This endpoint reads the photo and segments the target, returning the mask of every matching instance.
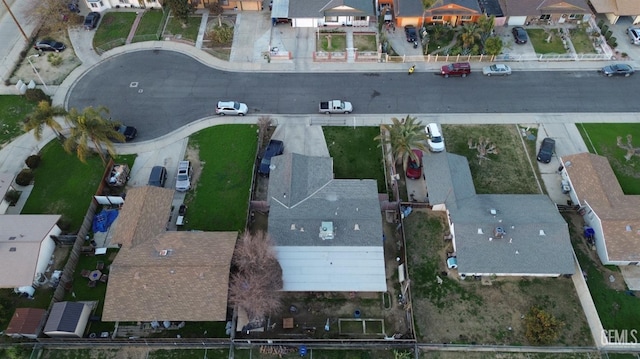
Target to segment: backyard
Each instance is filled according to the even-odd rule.
[[[535,146],[535,141],[523,140],[520,128],[516,125],[442,125],[445,138],[447,151],[453,153],[464,156],[468,159],[471,172],[477,193],[482,194],[536,194],[541,192],[535,179],[535,166],[531,161],[531,156],[528,151]],[[484,159],[480,159],[477,145],[484,138],[485,145],[480,147],[497,147],[498,154],[486,154]],[[469,141],[473,142],[473,148],[469,145]],[[528,146],[522,144],[534,142]]]
[[[640,127],[636,124],[621,123],[617,124],[611,123],[603,124],[601,123],[577,124],[577,126],[580,132],[591,153],[605,156],[608,160],[620,184],[624,193],[630,195],[640,195],[640,156],[636,155],[631,157],[628,161],[624,157],[628,150],[621,148],[617,145],[617,136],[622,137],[622,145],[627,145],[627,136],[631,135],[631,144],[630,148],[640,148]]]
[[[447,222],[445,213],[414,209],[413,213],[404,220],[410,279],[417,341],[427,343],[490,344],[503,345],[527,345],[523,317],[534,304],[550,312],[565,324],[555,345],[566,346],[593,346],[589,329],[571,280],[567,278],[516,278],[504,277],[460,280],[455,270],[448,270],[445,265],[446,253],[453,250],[451,243],[443,240]],[[438,277],[443,281],[438,285]]]

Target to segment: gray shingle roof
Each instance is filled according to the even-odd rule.
[[[325,16],[375,16],[373,3],[369,0],[296,0],[289,2],[289,18],[321,18]],[[338,7],[345,7],[339,10]]]
[[[457,201],[474,196],[476,193],[467,159],[465,157],[449,153],[443,153],[435,154],[433,153],[423,157],[423,161],[425,170],[425,177],[428,191],[429,203],[433,205],[442,204],[446,203],[448,207],[455,207]]]
[[[85,306],[85,303],[75,302],[58,302],[53,304],[50,314],[44,329],[44,332],[59,331],[71,333],[75,332]]]
[[[394,0],[394,11],[396,17],[414,17],[416,16],[423,17],[424,7],[421,0]]]

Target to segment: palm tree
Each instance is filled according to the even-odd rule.
[[[63,127],[56,121],[55,116],[63,116],[68,113],[61,106],[52,106],[48,101],[44,100],[39,102],[35,110],[25,119],[24,126],[24,130],[27,132],[33,130],[34,137],[39,141],[42,139],[42,133],[45,126],[50,127],[60,139],[64,139],[64,137],[61,133]]]
[[[495,23],[495,16],[491,15],[490,17],[482,16],[479,18],[477,23],[480,30],[480,38],[484,46],[485,41],[492,35],[494,29]]]
[[[106,147],[107,152],[114,158],[116,154],[112,139],[117,141],[124,142],[124,136],[115,129],[113,122],[103,117],[103,113],[108,115],[109,111],[105,106],[95,107],[87,107],[80,113],[74,107],[69,111],[67,119],[72,126],[70,130],[70,134],[64,143],[64,149],[69,153],[75,151],[78,157],[82,162],[86,162],[86,156],[91,151],[90,142],[97,152],[106,166],[107,161],[104,153],[103,146]]]
[[[427,136],[421,123],[414,117],[408,116],[401,120],[392,117],[392,125],[381,125],[382,133],[373,139],[380,142],[379,147],[389,145],[391,146],[392,153],[395,163],[402,162],[404,171],[406,171],[408,163],[410,157],[417,162],[418,159],[411,149],[419,149],[423,151],[427,151],[426,144]]]
[[[468,48],[474,44],[475,40],[481,38],[481,30],[476,23],[467,22],[463,24],[463,33],[461,34],[461,38],[463,42],[463,47]]]

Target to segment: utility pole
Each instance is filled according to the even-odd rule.
[[[29,42],[29,38],[27,36],[11,10],[9,6],[6,2],[6,0],[2,0],[3,3],[7,9],[9,14],[10,14],[17,26],[23,36],[25,40],[25,41]]]

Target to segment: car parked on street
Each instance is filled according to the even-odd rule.
[[[246,104],[235,101],[218,101],[216,109],[216,114],[221,115],[235,115],[244,116],[248,111],[248,107]]]
[[[465,77],[472,72],[471,71],[470,64],[467,62],[463,62],[459,63],[454,63],[447,65],[441,66],[441,75],[446,78],[453,76],[458,76]]]
[[[640,28],[635,28],[631,27],[627,29],[627,33],[630,39],[631,43],[632,44],[636,45],[640,45]]]
[[[190,161],[179,161],[176,182],[176,187],[175,185],[177,191],[186,191],[190,189],[190,181],[192,174],[192,169]]]
[[[544,138],[542,142],[539,150],[537,156],[537,160],[540,162],[545,163],[549,163],[551,160],[555,146],[555,140],[554,140],[550,138]]]
[[[492,64],[494,65],[488,66],[483,68],[483,74],[487,76],[507,76],[511,75],[512,71],[510,67],[504,64]]]
[[[66,45],[60,42],[50,39],[44,39],[46,40],[37,41],[33,48],[39,51],[51,51],[60,52],[65,50],[66,49]]]
[[[630,65],[624,64],[613,64],[603,67],[600,71],[602,74],[608,77],[617,76],[621,76],[628,77],[632,75],[635,71]]]
[[[417,31],[414,25],[407,25],[403,27],[405,32],[407,42],[412,42],[417,41]]]
[[[271,139],[268,144],[259,166],[258,173],[264,176],[268,176],[270,172],[271,160],[272,157],[277,156],[282,154],[284,149],[284,145],[282,141]]]
[[[126,142],[131,141],[135,139],[137,135],[137,130],[136,128],[131,126],[127,126],[123,124],[119,124],[121,125],[117,125],[113,128],[118,132],[121,133],[124,137]]]
[[[414,153],[417,159],[418,160],[414,160],[410,155],[406,172],[406,177],[410,179],[418,179],[422,177],[422,166],[423,168],[422,162],[423,152],[418,149],[412,149],[413,155]]]
[[[83,27],[84,26],[85,30],[90,30],[95,29],[99,21],[100,17],[101,16],[99,12],[91,12],[85,16]]]
[[[167,174],[166,168],[163,166],[154,166],[151,171],[148,182],[148,186],[164,187],[166,182]]]
[[[523,44],[527,43],[528,39],[528,36],[526,31],[523,27],[517,26],[512,29],[512,31],[515,41],[516,44]]]

